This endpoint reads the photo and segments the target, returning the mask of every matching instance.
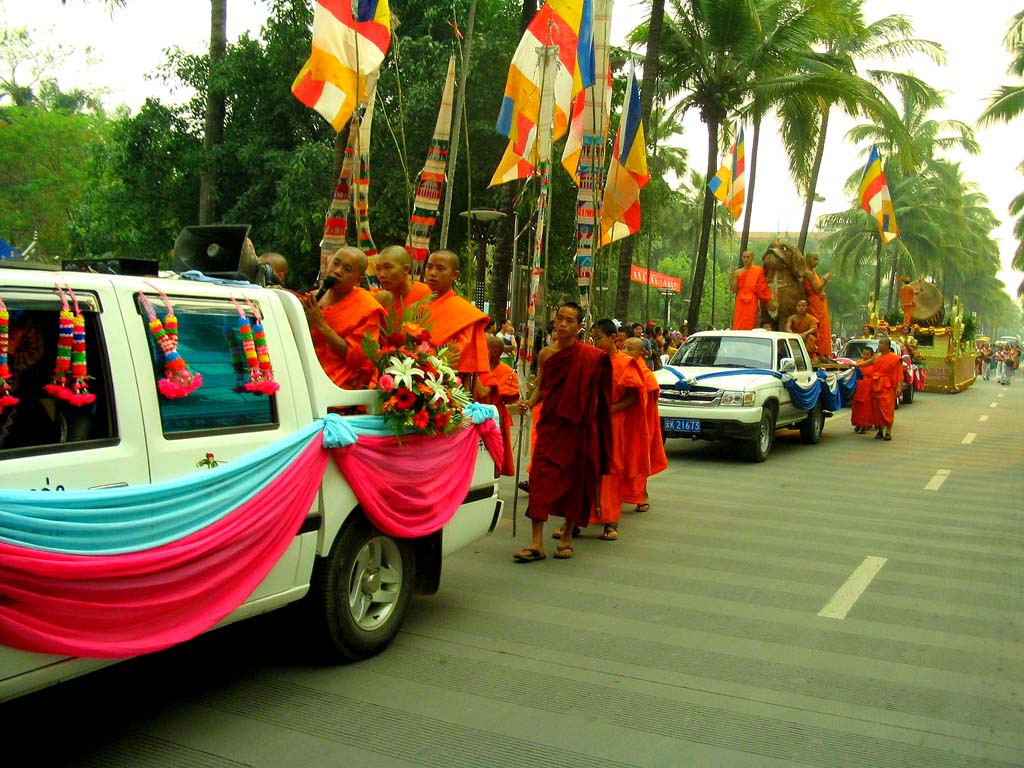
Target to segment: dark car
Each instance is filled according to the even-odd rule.
[[[909,350],[906,345],[890,337],[893,352],[901,356],[903,366],[905,386],[901,398],[902,403],[909,404],[913,401],[915,389],[918,388],[918,380],[923,378],[924,372],[914,362]],[[878,347],[878,338],[855,338],[849,340],[836,358],[836,362],[851,364],[861,359],[862,350],[869,348],[872,352],[876,352]]]

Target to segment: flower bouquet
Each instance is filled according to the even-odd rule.
[[[463,409],[471,403],[471,396],[462,386],[462,380],[454,367],[459,353],[449,345],[437,349],[432,343],[429,329],[424,326],[422,312],[416,312],[410,317],[403,316],[395,322],[385,321],[379,338],[368,336],[364,339],[363,348],[370,360],[374,362],[378,375],[377,383],[382,416],[398,436],[411,433],[426,434],[450,434],[459,428],[465,420]]]

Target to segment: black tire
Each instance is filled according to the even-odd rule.
[[[757,438],[747,444],[747,458],[753,462],[762,462],[766,460],[770,452],[774,439],[776,419],[776,411],[770,406],[763,407]]]
[[[825,413],[819,401],[808,414],[807,418],[799,423],[800,437],[802,442],[806,444],[816,444],[820,441],[825,419]]]
[[[361,516],[346,527],[335,541],[328,556],[319,564],[314,595],[328,653],[346,660],[358,660],[374,655],[387,647],[402,625],[413,589],[415,573],[415,553],[409,540],[393,538],[382,533]]]
[[[901,398],[901,402],[905,404],[912,404],[914,397],[914,387],[911,385],[906,385],[902,394]]]

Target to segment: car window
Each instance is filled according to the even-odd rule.
[[[863,350],[867,348],[874,352],[877,348],[877,340],[851,340],[845,347],[841,356],[847,358],[856,360],[860,358]]]
[[[9,383],[11,394],[18,402],[0,409],[0,459],[34,453],[82,449],[107,444],[117,437],[117,432],[108,357],[102,334],[98,301],[92,295],[77,295],[84,323],[88,394],[95,396],[92,402],[75,405],[69,395],[74,383],[69,373],[65,389],[46,389],[54,380],[60,322],[61,300],[54,294],[26,292],[22,295],[3,295],[9,313],[8,352]]]
[[[231,303],[192,303],[174,300],[174,315],[178,321],[178,352],[191,370],[202,375],[202,386],[184,397],[176,398],[159,397],[160,415],[164,435],[170,437],[189,437],[199,432],[232,431],[275,427],[278,423],[275,397],[257,394],[243,389],[249,375],[245,362],[237,311]],[[152,335],[148,335],[155,378],[164,376],[163,356],[159,352]],[[162,320],[166,314],[165,308],[156,302],[156,315]],[[147,318],[140,308],[140,321],[149,328]]]
[[[787,340],[791,351],[791,355],[795,362],[797,371],[805,371],[809,369],[809,363],[802,348],[796,340],[791,339]]]
[[[715,367],[729,367],[759,369],[772,369],[773,344],[770,338],[758,339],[743,337],[715,336],[695,336],[688,339],[672,359],[672,365]]]

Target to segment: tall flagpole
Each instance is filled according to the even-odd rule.
[[[462,48],[462,59],[460,64],[459,81],[453,111],[453,121],[450,134],[453,138],[451,142],[448,166],[448,173],[449,179],[455,173],[460,143],[459,139],[462,123],[463,106],[465,101],[465,97],[477,0],[471,0],[468,14],[467,27]],[[447,248],[448,233],[454,184],[449,183],[445,191],[445,197],[442,218],[439,247],[443,249]]]

